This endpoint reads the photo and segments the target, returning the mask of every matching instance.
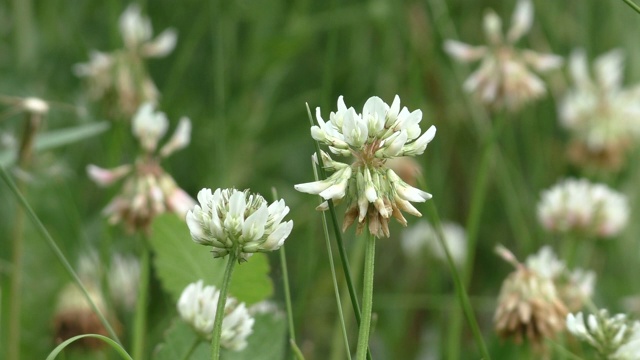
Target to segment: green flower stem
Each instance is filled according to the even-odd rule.
[[[366,240],[365,249],[365,259],[363,281],[363,306],[362,319],[359,330],[356,359],[360,360],[366,359],[370,331],[372,310],[374,272],[375,248],[376,238],[370,233]]]
[[[327,200],[335,235],[337,245],[346,281],[350,299],[351,301],[358,326],[361,324],[361,312],[352,278],[349,262],[338,222],[334,205],[332,200]],[[317,141],[314,142],[320,165],[317,167],[320,178],[326,179],[326,174],[323,167],[321,153],[319,145]],[[306,106],[309,119],[312,126],[315,125],[311,113],[308,103],[307,102]]]
[[[191,345],[188,350],[181,359],[184,360],[188,360],[191,356],[197,347],[200,343],[201,339],[198,335],[193,341]]]
[[[34,223],[38,232],[41,234],[67,272],[74,281],[79,287],[95,313],[97,314],[101,322],[109,334],[111,338],[119,344],[121,343],[117,335],[108,321],[102,312],[97,306],[89,294],[86,288],[73,268],[53,239],[40,220],[28,203],[16,185],[11,179],[4,168],[0,165],[0,176],[7,185]]]
[[[133,349],[132,354],[134,359],[142,359],[146,358],[145,353],[145,342],[147,330],[148,300],[150,281],[150,252],[148,244],[148,240],[145,235],[143,239],[143,246],[140,267],[140,277],[138,289],[138,293],[136,301],[136,305],[133,329]]]
[[[289,332],[290,341],[295,344],[296,341],[295,336],[295,330],[294,326],[292,305],[288,273],[286,257],[285,248],[286,247],[282,246],[279,251],[280,255],[281,268],[284,287],[285,297],[285,301],[287,313]]]
[[[227,266],[226,266],[218,300],[212,335],[212,352],[211,359],[216,360],[220,359],[221,333],[225,310],[225,306],[227,298],[227,294],[237,257],[235,249],[233,249],[229,254]]]
[[[627,4],[634,10],[640,14],[640,7],[633,2],[634,1],[628,0],[622,0]]]
[[[437,238],[444,251],[453,277],[457,295],[461,303],[462,308],[472,331],[476,344],[479,348],[482,355],[482,359],[487,360],[491,359],[474,313],[464,284],[449,250],[445,240],[445,237],[435,203],[431,200],[430,205],[432,217],[437,234]]]

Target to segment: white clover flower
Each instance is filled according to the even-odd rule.
[[[541,223],[548,231],[561,233],[578,232],[603,237],[615,236],[626,226],[629,216],[629,207],[627,199],[624,195],[613,190],[602,184],[593,184],[584,179],[565,179],[553,187],[542,192],[541,199],[538,205],[538,217]]]
[[[573,161],[580,162],[599,162],[603,165],[613,168],[619,167],[626,150],[633,146],[640,135],[640,92],[637,87],[630,89],[622,89],[622,80],[624,61],[622,50],[616,49],[600,56],[594,61],[594,78],[590,74],[586,56],[583,50],[574,51],[569,62],[574,88],[568,91],[559,108],[559,117],[561,125],[570,131],[574,143],[571,154]]]
[[[108,282],[111,297],[116,305],[123,309],[130,311],[134,309],[137,297],[140,273],[140,263],[136,258],[129,256],[124,256],[120,254],[114,254],[111,260],[110,268],[108,274]]]
[[[603,358],[615,360],[632,360],[640,358],[640,322],[630,320],[626,314],[617,314],[611,317],[606,309],[600,309],[597,315],[591,314],[585,319],[583,313],[572,314],[568,314],[566,320],[567,330],[577,338],[593,346]]]
[[[178,311],[182,319],[190,325],[201,336],[208,340],[211,339],[216,313],[217,304],[219,300],[220,293],[215,286],[204,286],[202,280],[197,281],[199,282],[189,284],[182,293],[179,299],[177,306]],[[228,297],[226,301],[224,318],[222,322],[221,345],[224,348],[235,351],[239,351],[243,349],[247,346],[247,338],[253,331],[254,318],[249,313],[244,303],[239,303],[234,297]]]
[[[175,46],[177,38],[176,32],[172,29],[168,29],[162,32],[156,39],[152,41],[153,30],[150,20],[142,15],[140,7],[136,4],[130,4],[120,17],[120,30],[126,47],[132,51],[136,51],[141,50],[142,55],[148,57],[161,57],[166,55],[172,51]]]
[[[562,57],[550,54],[542,54],[529,50],[515,49],[515,43],[530,30],[533,19],[533,7],[530,0],[520,0],[517,4],[511,22],[511,27],[505,37],[502,32],[502,22],[499,16],[491,10],[486,12],[484,18],[484,30],[487,38],[488,46],[471,46],[455,40],[446,40],[444,47],[445,51],[455,59],[464,62],[472,62],[482,59],[481,65],[463,84],[465,90],[476,95],[483,102],[498,108],[505,108],[511,110],[517,110],[526,102],[540,97],[546,93],[544,82],[529,68],[542,72],[557,68],[562,64]]]
[[[109,336],[108,332],[85,295],[75,283],[68,283],[62,289],[58,295],[54,314],[53,327],[55,342],[59,344],[75,336],[89,333]],[[88,295],[99,310],[106,316],[110,318],[104,298],[98,287],[92,283],[85,283],[85,285]],[[75,342],[80,347],[86,349],[98,349],[104,347],[105,343],[97,339],[92,339],[86,338]]]
[[[526,337],[539,349],[544,346],[543,340],[554,336],[564,328],[564,320],[568,311],[560,296],[552,279],[542,275],[537,272],[518,262],[514,255],[505,248],[500,247],[496,250],[506,260],[517,268],[505,279],[501,287],[497,308],[494,317],[494,323],[497,333],[502,337],[512,337],[518,344]]]
[[[341,95],[338,100],[337,112],[331,112],[329,121],[325,122],[321,116],[320,107],[316,109],[317,126],[312,126],[311,134],[314,139],[328,146],[332,153],[341,156],[352,156],[356,159],[351,165],[333,160],[330,155],[322,151],[320,155],[325,169],[335,172],[325,180],[295,185],[295,189],[302,192],[319,195],[325,199],[339,202],[346,198],[347,209],[343,226],[343,231],[357,219],[359,233],[363,228],[367,219],[370,232],[378,237],[389,236],[388,219],[393,215],[401,224],[406,225],[406,220],[402,215],[401,210],[416,216],[421,216],[420,212],[409,202],[423,202],[431,198],[430,194],[411,186],[405,182],[392,170],[386,166],[386,160],[397,157],[421,155],[435,135],[437,129],[432,125],[422,136],[419,124],[422,119],[422,113],[419,109],[411,112],[405,107],[400,109],[400,99],[397,95],[390,106],[376,96],[368,99],[363,108],[362,113],[358,114],[353,107],[347,108]],[[327,209],[327,202],[318,208],[322,210]],[[317,153],[313,160],[318,162]]]
[[[427,252],[442,261],[447,262],[446,255],[439,241],[437,232],[429,222],[421,220],[404,231],[401,238],[401,246],[406,256],[412,258],[420,258]],[[465,263],[467,247],[465,230],[458,224],[450,222],[443,222],[442,227],[446,245],[456,265],[460,266]]]
[[[187,212],[186,219],[192,238],[197,243],[213,247],[212,254],[216,257],[223,257],[233,251],[239,261],[246,261],[253,253],[273,251],[279,249],[291,232],[293,225],[293,221],[282,221],[289,211],[283,199],[270,204],[260,195],[234,189],[218,189],[213,192],[205,188],[200,191],[197,197],[199,204]]]
[[[167,56],[175,47],[177,40],[177,33],[172,28],[164,31],[154,39],[150,20],[142,15],[139,5],[131,4],[120,17],[120,29],[124,42],[125,48],[108,53],[96,51],[91,51],[89,62],[74,65],[73,70],[76,75],[87,79],[90,95],[94,99],[103,99],[116,103],[107,105],[113,115],[121,116],[128,119],[144,102],[156,103],[159,96],[159,92],[148,74],[143,62],[144,58],[155,58]]]
[[[143,152],[134,165],[122,165],[112,169],[104,169],[92,164],[87,166],[87,172],[90,178],[100,186],[108,186],[123,178],[126,178],[121,193],[112,200],[103,211],[111,223],[117,223],[123,220],[130,231],[141,229],[147,231],[150,224],[154,217],[165,212],[173,212],[183,219],[188,210],[195,206],[195,201],[183,190],[178,186],[173,178],[163,170],[159,163],[160,160],[183,148],[189,143],[191,127],[190,120],[183,117],[171,139],[160,149],[159,154],[155,155],[160,138],[167,132],[168,121],[164,113],[155,111],[153,105],[146,102],[137,112],[132,123],[132,132],[139,141]]]

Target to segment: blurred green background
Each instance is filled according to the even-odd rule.
[[[172,130],[182,114],[193,120],[192,144],[162,163],[178,182],[194,198],[200,188],[237,187],[269,195],[273,186],[292,210],[294,230],[286,243],[298,342],[308,359],[342,358],[336,310],[319,214],[314,209],[318,199],[295,192],[292,185],[312,180],[310,157],[314,150],[305,106],[320,107],[326,120],[339,95],[344,95],[346,104],[359,110],[367,98],[376,94],[389,103],[399,93],[403,107],[423,110],[422,130],[433,124],[439,131],[423,156],[417,157],[441,218],[466,223],[482,144],[477,125],[483,114],[460,88],[472,68],[456,64],[441,50],[444,39],[457,39],[470,44],[483,44],[482,13],[492,7],[509,24],[515,1],[281,1],[139,1],[152,22],[155,34],[170,26],[179,32],[177,48],[167,57],[147,61],[149,71],[161,94],[159,108],[168,114]],[[514,180],[510,187],[492,176],[482,217],[470,295],[491,354],[497,359],[515,358],[520,350],[509,342],[498,339],[493,332],[492,317],[501,282],[512,268],[495,256],[492,247],[501,242],[522,259],[546,243],[558,248],[558,240],[545,234],[536,222],[535,207],[540,191],[563,177],[582,174],[563,158],[567,136],[558,125],[556,104],[567,86],[565,69],[548,74],[549,96],[512,115],[500,144],[506,162]],[[16,0],[0,2],[0,94],[36,97],[85,109],[78,113],[54,104],[45,125],[47,131],[108,119],[101,108],[87,99],[83,82],[71,73],[72,64],[87,61],[90,49],[109,51],[122,47],[117,19],[128,4],[124,1]],[[445,358],[456,346],[462,360],[480,357],[467,326],[461,343],[447,344],[451,315],[458,305],[447,265],[428,259],[418,264],[409,262],[399,249],[401,227],[393,224],[391,239],[379,239],[374,296],[375,328],[371,344],[375,359]],[[87,248],[135,249],[135,239],[108,225],[99,213],[117,191],[117,186],[103,191],[88,179],[84,168],[91,163],[108,168],[133,161],[137,149],[128,122],[117,121],[103,135],[37,155],[27,197],[72,264]],[[535,1],[534,28],[518,45],[566,56],[575,48],[585,48],[590,58],[619,46],[626,54],[625,84],[640,80],[638,36],[640,17],[621,1]],[[27,220],[26,261],[24,270],[23,359],[43,359],[53,347],[51,324],[57,292],[69,279],[47,246]],[[620,239],[596,243],[596,255],[588,265],[598,273],[595,304],[621,310],[622,298],[639,292],[637,278],[639,225],[633,221]],[[2,277],[2,318],[6,317],[8,274],[11,270],[9,238],[16,204],[4,185],[0,187],[0,270]],[[595,177],[630,196],[633,214],[638,208],[638,157],[635,153],[620,174]],[[157,286],[150,324],[150,344],[156,344],[167,326],[166,317],[176,311]],[[0,132],[20,138],[21,115],[0,118]],[[276,302],[283,304],[278,256],[271,255]],[[350,228],[344,236],[355,264],[362,245]]]

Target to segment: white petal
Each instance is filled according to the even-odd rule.
[[[160,153],[161,157],[166,157],[176,151],[181,149],[185,147],[190,143],[191,131],[191,123],[190,119],[186,117],[182,117],[174,133],[169,141],[161,148]]]
[[[263,236],[265,229],[265,225],[267,221],[269,213],[268,208],[264,202],[256,211],[247,218],[243,225],[243,231],[242,229],[243,238],[245,242],[254,241],[259,239]]]
[[[177,40],[177,32],[172,29],[166,29],[156,37],[153,41],[145,43],[142,48],[142,54],[147,57],[154,57],[158,58],[163,57],[167,55],[172,52],[175,47]]]
[[[508,33],[507,38],[510,43],[513,43],[520,39],[524,34],[528,33],[531,27],[533,19],[533,8],[532,4],[530,0],[519,0],[514,11],[513,16],[511,22],[511,27]]]
[[[478,60],[485,56],[487,52],[487,48],[483,46],[473,46],[454,40],[446,40],[444,44],[444,48],[445,52],[455,59],[464,62],[470,62]]]

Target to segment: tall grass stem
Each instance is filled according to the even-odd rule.
[[[366,357],[369,339],[371,324],[373,297],[374,275],[375,251],[376,238],[373,234],[369,234],[365,241],[365,257],[363,277],[362,314],[362,320],[359,329],[356,358],[359,360],[364,360]]]
[[[135,314],[133,328],[133,345],[132,354],[134,359],[142,359],[146,358],[145,353],[145,348],[147,329],[148,301],[150,282],[150,251],[147,236],[143,236],[142,252],[140,262],[140,276],[138,290],[138,294],[136,300]]]

